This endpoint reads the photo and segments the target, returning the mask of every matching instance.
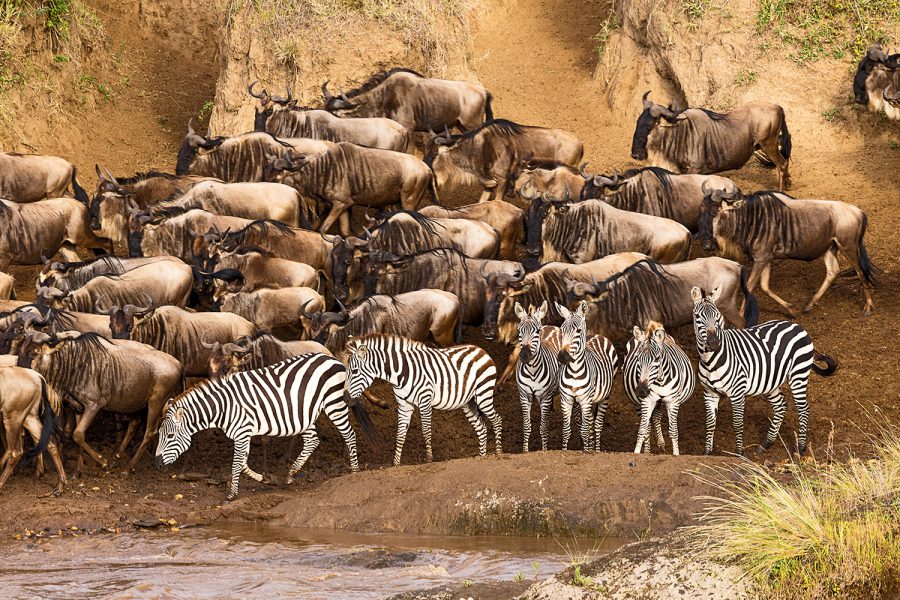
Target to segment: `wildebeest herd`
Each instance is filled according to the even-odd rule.
[[[641,416],[635,451],[649,452],[651,423],[663,449],[662,414],[666,412],[673,453],[678,454],[677,410],[701,382],[706,410],[705,451],[711,453],[720,396],[733,403],[737,453],[742,452],[743,406],[747,395],[764,395],[775,411],[764,447],[775,442],[787,405],[780,386],[788,383],[799,415],[798,452],[805,452],[808,425],[807,382],[811,370],[830,376],[837,362],[815,351],[808,332],[788,320],[758,324],[757,285],[793,317],[798,312],[769,287],[773,259],[825,260],[827,277],[803,310],[811,310],[841,272],[837,255],[843,253],[864,291],[866,315],[873,309],[873,268],[863,243],[868,221],[860,208],[836,201],[793,198],[782,191],[790,185],[791,136],[782,106],[756,101],[726,113],[656,104],[645,94],[633,136],[632,157],[652,166],[605,174],[588,172],[582,142],[568,132],[493,118],[491,94],[478,84],[429,78],[407,69],[392,69],[337,97],[323,84],[323,107],[309,108],[251,85],[247,89],[259,102],[252,132],[230,137],[199,135],[189,122],[174,174],[153,171],[122,178],[97,165],[98,184],[91,199],[78,183],[76,168],[61,158],[0,153],[0,266],[41,265],[35,302],[15,301],[11,277],[1,278],[0,352],[8,356],[0,370],[0,402],[7,441],[1,487],[24,454],[23,427],[36,441],[31,457],[50,452],[62,487],[67,482],[58,445],[63,433],[79,447],[78,473],[85,455],[105,469],[111,461],[89,442],[89,427],[101,410],[128,422],[114,455],[123,456],[144,418],[145,431],[127,466],[132,469],[158,434],[157,464],[170,464],[189,447],[194,432],[219,427],[235,444],[229,499],[237,494],[240,473],[261,479],[247,464],[251,436],[301,436],[304,447],[287,474],[290,481],[317,446],[316,421],[323,410],[346,441],[354,471],[359,464],[350,411],[368,436],[375,436],[361,397],[386,405],[366,390],[377,378],[391,383],[399,410],[394,464],[398,464],[413,411],[419,408],[428,461],[432,458],[431,411],[462,409],[478,436],[479,454],[486,455],[489,424],[501,452],[502,424],[493,402],[497,371],[491,356],[479,346],[459,344],[464,327],[480,327],[484,338],[512,346],[508,368],[499,381],[514,375],[523,414],[522,451],[529,451],[532,402],[539,406],[541,449],[548,449],[548,418],[556,395],[563,410],[563,448],[568,447],[574,404],[579,405],[583,449],[599,449],[611,390],[621,369],[626,393]],[[874,46],[861,62],[854,84],[856,99],[894,115],[898,94],[897,59]],[[777,191],[744,192],[718,172],[740,168],[752,157],[777,170]],[[478,204],[444,207],[440,199],[473,184],[483,191]],[[697,352],[692,359],[667,331],[693,323]],[[691,259],[693,238],[718,255]],[[86,261],[75,250],[91,249],[96,256]],[[210,380],[187,387],[193,376]],[[737,261],[753,259],[749,271]]]

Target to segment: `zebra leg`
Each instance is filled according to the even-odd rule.
[[[432,406],[430,394],[429,397],[419,398],[417,402],[419,410],[422,432],[425,444],[426,458],[426,463],[431,463],[433,460],[432,435]]]
[[[522,411],[523,427],[523,445],[522,449],[523,453],[529,452],[529,444],[531,432],[531,408],[532,398],[525,394],[520,393],[519,398]]]
[[[720,399],[717,393],[709,390],[704,390],[704,401],[706,416],[705,454],[708,455],[712,454],[717,415]]]
[[[493,406],[493,396],[492,392],[474,400],[481,414],[489,421],[494,432],[495,440],[495,454],[499,455],[502,454],[502,419],[499,414],[495,410]]]
[[[650,453],[649,442],[650,430],[651,412],[653,408],[648,398],[642,400],[639,410],[640,421],[634,453],[637,454],[641,453],[642,448],[644,453]]]
[[[656,436],[657,448],[664,453],[665,447],[665,443],[662,428],[662,407],[658,400],[657,400],[652,410],[652,416],[651,418]]]
[[[773,415],[770,426],[760,452],[763,450],[768,450],[776,440],[787,409],[786,402],[783,394],[779,388],[765,395],[773,407]]]
[[[553,398],[553,392],[548,392],[540,400],[540,425],[541,447],[544,452],[548,449],[548,437],[549,415],[552,408]]]
[[[356,439],[355,433],[349,421],[349,409],[345,402],[341,401],[330,404],[325,407],[325,413],[338,430],[348,448],[351,472],[356,472],[359,470],[358,461]],[[318,438],[316,438],[316,445],[318,445]]]
[[[479,456],[486,456],[487,446],[487,427],[478,411],[475,401],[473,400],[468,403],[463,407],[463,411],[467,419],[473,427],[477,436],[479,445]]]
[[[573,407],[573,399],[566,395],[561,395],[560,404],[561,404],[562,422],[562,449],[567,451],[569,438],[571,434],[571,415]]]
[[[738,456],[743,455],[743,437],[744,419],[745,397],[744,393],[736,393],[732,397],[728,397],[732,405],[733,427],[736,438],[736,449],[735,451]]]
[[[599,452],[600,449],[600,437],[605,424],[605,416],[609,406],[609,401],[607,397],[597,403],[594,408],[594,414],[592,415],[594,432],[594,449]]]
[[[226,495],[226,501],[233,500],[237,495],[240,475],[246,466],[250,443],[250,436],[234,440],[234,449],[232,467],[231,481],[228,493]]]
[[[414,408],[414,406],[407,401],[397,398],[398,406],[398,426],[393,465],[396,466],[400,465],[401,455]]]
[[[593,414],[593,407],[589,400],[586,398],[578,403],[581,410],[581,424],[580,431],[583,444],[583,452],[589,452],[593,451],[593,427],[594,423]]]
[[[806,451],[809,419],[809,409],[807,396],[809,372],[808,370],[803,373],[797,373],[792,376],[789,383],[794,402],[798,415],[798,451],[802,456]]]
[[[294,482],[294,477],[303,467],[313,452],[318,446],[320,442],[315,427],[311,426],[307,431],[303,432],[302,436],[303,446],[300,454],[288,470],[288,475],[285,481],[286,485]],[[354,448],[351,452],[351,458],[355,453],[355,444]]]
[[[672,446],[672,452],[674,456],[679,456],[678,433],[678,426],[677,421],[679,408],[679,404],[674,401],[666,402],[666,407],[667,413],[669,434]]]

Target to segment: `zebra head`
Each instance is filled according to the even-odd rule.
[[[724,319],[715,304],[721,294],[721,286],[717,285],[709,294],[705,294],[699,287],[692,288],[691,295],[694,302],[693,315],[693,321],[699,354],[714,352],[721,348],[722,336],[725,329]]]
[[[191,429],[188,425],[184,407],[173,404],[168,410],[159,431],[159,437],[155,461],[158,467],[173,464],[183,452],[190,447],[192,435]]]
[[[638,376],[638,383],[635,391],[639,399],[643,399],[650,395],[652,385],[659,379],[660,367],[666,335],[664,328],[659,323],[651,322],[646,332],[636,325],[633,330],[634,346],[629,357],[630,369],[634,369]]]
[[[380,371],[377,367],[376,363],[379,359],[363,340],[352,340],[347,344],[348,360],[348,369],[345,392],[351,400],[358,398],[373,382],[379,375]]]
[[[586,344],[586,325],[584,316],[588,304],[586,300],[581,300],[575,311],[571,311],[566,307],[556,303],[557,310],[564,319],[564,323],[560,326],[561,342],[558,358],[559,362],[565,365],[570,363],[574,360],[580,360],[583,356]]]
[[[546,314],[548,306],[545,299],[540,307],[536,310],[530,305],[528,313],[517,301],[515,304],[515,313],[520,320],[518,327],[518,334],[521,350],[521,358],[525,363],[529,363],[538,352],[541,340],[542,320]]]

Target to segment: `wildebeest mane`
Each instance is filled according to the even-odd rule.
[[[163,178],[169,180],[176,180],[179,176],[165,172],[152,170],[150,171],[137,173],[131,177],[115,178],[117,183],[121,186],[132,185],[145,181],[152,178]]]
[[[39,365],[38,370],[45,378],[50,386],[60,393],[65,393],[79,402],[78,394],[81,390],[95,388],[100,381],[120,381],[126,378],[122,362],[115,360],[108,360],[111,356],[106,346],[109,342],[95,332],[89,332],[62,342],[60,347],[51,355],[51,359],[43,366]]]
[[[382,211],[376,216],[382,221],[369,229],[373,234],[375,231],[382,230],[388,231],[398,223],[391,222],[391,218],[397,215],[406,214],[415,220],[415,222],[432,235],[437,235],[437,227],[444,229],[443,225],[430,218],[423,215],[415,210],[404,210],[394,211]]]
[[[345,93],[348,98],[352,98],[372,90],[383,82],[390,76],[397,73],[409,73],[424,79],[425,76],[418,72],[408,68],[395,67],[389,70],[384,70],[371,75],[367,80],[357,87]]]
[[[272,226],[278,234],[289,235],[292,233],[292,228],[282,222],[270,219],[259,219],[249,223],[241,229],[236,231],[227,233],[222,240],[223,243],[229,244],[233,243],[239,246],[243,246],[243,240],[249,233],[255,229],[260,233],[268,233]]]
[[[708,116],[711,120],[716,121],[721,121],[727,119],[727,114],[720,113],[704,108],[697,108]]]
[[[269,332],[260,330],[248,338],[242,338],[250,342],[252,358],[243,370],[263,368],[290,357],[290,354],[283,349],[279,340]]]
[[[505,135],[516,135],[522,133],[523,129],[530,126],[523,125],[506,119],[496,119],[487,121],[477,128],[470,130],[460,135],[451,136],[454,141],[462,141],[472,139],[484,131],[489,131],[493,133],[499,133]]]
[[[59,269],[65,274],[65,278],[69,285],[69,289],[76,289],[81,287],[93,279],[100,276],[106,276],[111,278],[115,278],[125,273],[125,269],[120,259],[110,255],[103,255],[91,260],[78,262],[62,262],[63,268]]]
[[[515,294],[515,289],[509,290],[504,296],[498,309],[498,339],[509,344],[516,339],[519,320],[515,314],[514,307],[517,302],[527,309],[531,306],[538,307],[545,299],[548,303],[548,311],[543,321],[543,325],[559,325],[563,322],[563,318],[557,311],[555,303],[566,304],[566,285],[564,279],[566,271],[561,271],[558,264],[550,263],[542,265],[539,269],[528,274],[520,284],[524,286],[533,283],[528,289],[520,293]],[[510,295],[511,290],[514,295]]]

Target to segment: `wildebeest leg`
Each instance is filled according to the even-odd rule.
[[[0,476],[0,487],[1,489],[12,473],[22,456],[23,452],[22,420],[13,415],[4,414],[4,427],[6,435],[7,445],[7,449],[4,455],[5,468]]]
[[[760,144],[763,151],[775,164],[778,175],[778,189],[782,192],[790,188],[791,182],[790,176],[788,170],[788,162],[782,155],[779,149],[779,140],[778,131]]]
[[[66,476],[58,444],[51,438],[47,445],[46,449],[50,456],[57,474],[57,489],[60,490],[64,488],[67,483]],[[37,416],[32,414],[27,417],[24,426],[29,431],[36,444],[41,435],[43,426]]]
[[[323,233],[327,233],[330,228],[338,219],[344,211],[348,210],[350,206],[336,201],[332,206],[328,215],[322,224],[319,230]]]
[[[152,440],[158,433],[161,419],[166,400],[171,396],[167,394],[160,394],[148,402],[146,425],[144,435],[140,444],[132,458],[129,462],[126,471],[129,472],[133,470]]]
[[[719,400],[719,394],[708,390],[704,390],[704,401],[706,416],[705,454],[708,455],[712,454],[715,429]]]
[[[125,434],[115,454],[115,458],[121,458],[122,455],[133,437],[140,420],[135,416],[130,416]]]
[[[351,222],[351,210],[346,211],[342,212],[339,218],[339,227],[341,231],[341,235],[345,237],[352,235]]]
[[[849,260],[861,284],[866,301],[864,309],[864,315],[868,317],[874,309],[874,301],[872,295],[872,287],[870,283],[866,281],[860,262],[859,251],[859,246],[848,246],[839,248]]]
[[[803,312],[809,312],[819,301],[829,288],[833,282],[838,276],[840,271],[840,267],[837,255],[837,249],[835,245],[832,245],[824,256],[826,270],[826,274],[820,287],[803,310]]]
[[[96,416],[100,412],[100,407],[93,404],[85,405],[84,411],[73,433],[73,441],[96,462],[102,468],[106,469],[108,464],[101,454],[95,450],[86,442],[85,435],[87,430]]]
[[[495,388],[496,389],[503,385],[513,372],[521,350],[521,346],[517,344],[508,359],[507,365],[497,382]]]
[[[797,310],[792,307],[788,302],[784,300],[772,291],[769,286],[769,279],[771,268],[771,263],[766,263],[762,270],[760,281],[761,290],[786,310],[790,316],[796,318],[798,314]]]
[[[75,249],[75,245],[67,241],[63,243],[59,250],[62,255],[66,261],[73,262],[77,262],[81,260],[77,253]]]

